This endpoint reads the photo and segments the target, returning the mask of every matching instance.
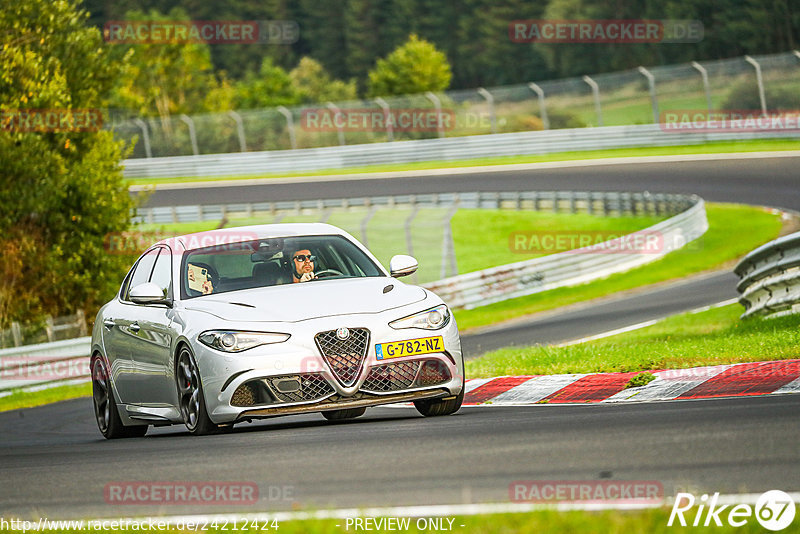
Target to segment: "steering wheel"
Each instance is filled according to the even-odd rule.
[[[315,278],[319,278],[322,275],[345,276],[340,271],[333,269],[325,269],[323,270],[315,273]]]

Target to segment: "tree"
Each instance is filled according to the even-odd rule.
[[[37,320],[45,314],[60,315],[81,309],[90,314],[115,293],[129,259],[108,255],[104,247],[108,234],[127,230],[133,205],[119,166],[122,148],[109,131],[78,131],[67,122],[35,131],[23,121],[23,116],[50,116],[69,117],[69,111],[78,115],[99,110],[107,103],[107,96],[120,68],[110,59],[98,30],[86,27],[87,13],[77,8],[78,1],[27,0],[6,5],[0,12],[0,108],[3,120],[0,130],[0,323]]]
[[[441,91],[447,89],[452,76],[450,66],[445,55],[429,42],[418,38],[416,34],[411,34],[407,42],[396,49],[384,59],[378,59],[374,69],[369,72],[369,96],[384,96],[420,93],[428,91]]]
[[[124,72],[118,77],[112,101],[114,107],[130,110],[137,115],[160,116],[164,123],[172,115],[230,110],[232,94],[223,74],[217,79],[212,66],[209,44],[179,43],[151,43],[111,44],[114,59],[124,65]],[[125,21],[191,20],[183,9],[175,8],[166,15],[152,9],[148,14],[138,10],[126,12]]]
[[[355,81],[346,82],[332,79],[319,62],[309,57],[303,57],[297,67],[289,73],[289,77],[300,98],[300,103],[317,103],[329,101],[339,101],[352,100],[357,97]]]
[[[300,97],[287,72],[280,67],[275,65],[270,57],[265,57],[257,74],[251,72],[240,82],[236,85],[234,102],[236,107],[245,109],[272,107],[283,105],[294,105],[299,102]]]

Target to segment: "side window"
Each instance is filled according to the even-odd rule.
[[[129,296],[131,289],[149,281],[158,254],[161,247],[148,251],[145,255],[141,257],[136,266],[127,289],[126,288],[125,300],[129,300]]]
[[[150,281],[160,287],[164,292],[165,296],[168,296],[171,288],[171,256],[170,251],[166,248],[161,248],[161,252],[156,261]]]

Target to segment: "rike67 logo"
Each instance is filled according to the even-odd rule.
[[[702,495],[698,501],[691,493],[677,493],[668,521],[667,526],[673,526],[676,520],[680,526],[722,526],[726,523],[731,526],[738,527],[744,526],[754,517],[763,528],[772,531],[781,531],[790,525],[794,519],[796,512],[794,501],[790,495],[780,490],[771,490],[760,495],[753,506],[749,504],[734,504],[730,498],[721,499],[719,493],[715,493],[710,497],[706,494]],[[691,510],[697,504],[696,512]]]

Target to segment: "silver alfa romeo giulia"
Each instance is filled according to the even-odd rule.
[[[91,364],[94,408],[99,429],[106,438],[143,436],[149,426],[184,424],[192,434],[210,434],[232,428],[235,423],[274,416],[318,412],[331,421],[361,416],[367,407],[409,401],[425,416],[454,414],[461,406],[464,395],[463,363],[458,328],[447,306],[431,291],[395,280],[416,271],[418,262],[410,256],[393,256],[388,273],[368,250],[345,231],[327,224],[274,224],[217,230],[162,240],[146,251],[128,272],[116,297],[100,309],[93,328]]]

